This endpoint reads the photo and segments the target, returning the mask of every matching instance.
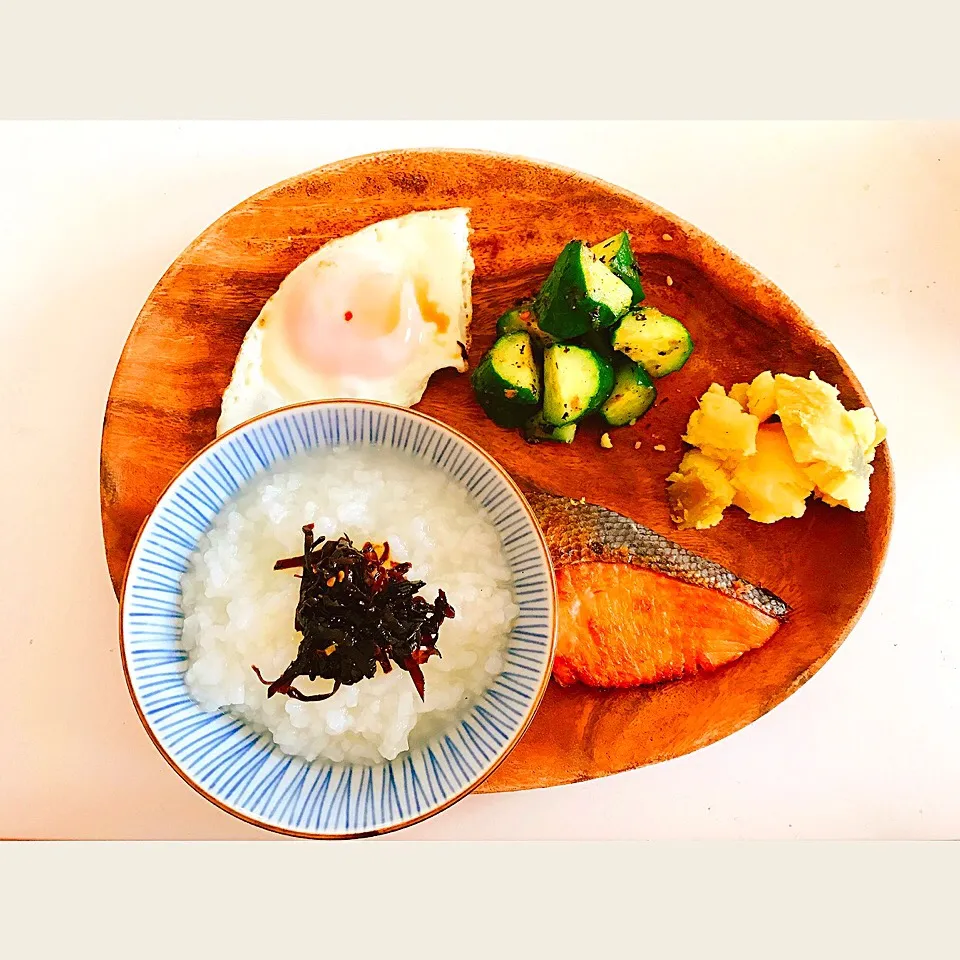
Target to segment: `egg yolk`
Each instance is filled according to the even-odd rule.
[[[387,377],[406,366],[421,344],[449,325],[449,320],[427,298],[425,279],[412,277],[381,263],[357,262],[351,257],[318,265],[316,270],[297,276],[294,289],[287,291],[282,322],[289,348],[303,366],[321,375],[354,375],[378,379]]]

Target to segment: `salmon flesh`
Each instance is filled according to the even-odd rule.
[[[598,505],[537,492],[526,495],[544,533],[557,572],[559,637],[552,675],[562,686],[578,682],[597,687],[631,687],[675,679],[701,671],[714,669],[769,641],[791,609],[776,595],[741,578],[723,566],[699,556],[633,520]]]

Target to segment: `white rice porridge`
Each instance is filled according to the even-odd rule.
[[[492,522],[459,484],[435,466],[388,448],[336,448],[300,454],[275,472],[265,474],[220,512],[212,528],[203,535],[183,577],[183,644],[189,655],[186,685],[199,704],[207,710],[222,709],[270,732],[282,751],[307,758],[373,764],[392,759],[455,721],[490,684],[503,667],[502,655],[519,612],[501,542]],[[293,571],[273,571],[275,560],[303,553],[303,524],[315,523],[315,535],[335,539],[345,532],[359,548],[366,541],[389,542],[393,559],[412,562],[409,578],[427,581],[420,593],[431,602],[443,588],[457,615],[441,625],[437,646],[441,654],[424,663],[425,700],[421,702],[409,673],[399,668],[342,688],[328,700],[302,703],[280,694],[270,698],[250,667],[254,663],[269,681],[279,676],[295,657],[301,637],[293,625],[300,584]],[[333,684],[301,677],[295,684],[303,693],[325,692]]]

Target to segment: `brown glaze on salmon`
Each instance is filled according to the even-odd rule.
[[[559,637],[553,677],[563,685],[579,682],[598,687],[630,687],[673,679],[723,665],[770,640],[791,608],[776,595],[743,579],[721,565],[697,555],[627,517],[594,504],[533,492],[526,494],[544,532],[558,574]]]

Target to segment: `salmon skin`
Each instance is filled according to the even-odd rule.
[[[790,613],[790,607],[778,596],[741,578],[723,566],[693,553],[654,531],[618,513],[595,504],[542,493],[528,493],[527,497],[544,533],[555,566],[586,562],[616,562],[633,564],[702,587],[714,590],[752,606],[771,617],[783,619]]]
[[[790,607],[772,592],[747,581],[721,565],[696,554],[623,515],[597,505],[538,492],[525,493],[543,531],[557,572],[559,637],[553,677],[563,685],[579,682],[598,687],[629,687],[669,680],[716,668],[767,642],[790,612]]]

